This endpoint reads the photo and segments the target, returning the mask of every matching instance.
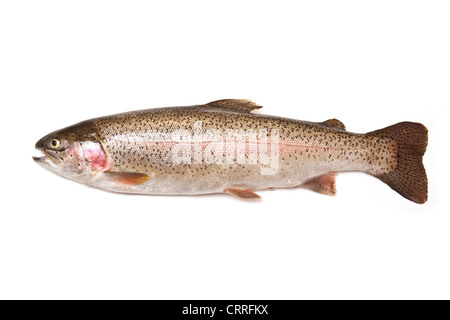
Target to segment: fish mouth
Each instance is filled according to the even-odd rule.
[[[56,165],[60,164],[61,165],[63,164],[63,160],[58,155],[51,151],[46,150],[38,149],[42,154],[41,156],[32,156],[32,158],[36,163],[43,164],[51,164]]]
[[[41,157],[36,156],[32,156],[32,158],[34,161],[39,163],[40,162],[45,162],[50,159],[47,158],[49,157],[43,156],[39,156]]]

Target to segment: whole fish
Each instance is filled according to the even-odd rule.
[[[166,194],[187,195],[217,193],[226,193],[243,198],[260,198],[254,191],[299,186],[328,195],[335,195],[335,174],[342,171],[358,171],[370,174],[380,179],[404,197],[417,203],[425,203],[427,199],[427,179],[422,159],[427,147],[428,136],[427,129],[420,123],[404,122],[379,130],[363,134],[347,132],[342,122],[333,118],[322,123],[308,122],[253,113],[251,112],[262,107],[248,100],[228,99],[195,106],[162,108],[130,112],[87,120],[46,135],[36,143],[36,148],[44,154],[40,157],[33,157],[37,163],[61,176],[95,187],[117,192],[148,194]]]

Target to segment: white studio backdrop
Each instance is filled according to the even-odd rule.
[[[3,171],[0,222],[0,299],[55,299],[379,299],[450,298],[450,231],[449,205],[445,198],[448,187],[448,117],[450,78],[450,7],[446,1],[163,1],[5,1],[0,4],[0,105],[3,111],[1,161]],[[337,176],[337,197],[328,197],[299,189],[260,192],[262,201],[246,202],[224,195],[186,197],[121,195],[94,189],[57,177],[33,163],[34,143],[46,133],[89,118],[144,108],[200,104],[223,98],[245,98],[265,106],[258,112],[311,121],[339,118],[350,131],[365,133],[405,120],[424,123],[429,129],[429,146],[424,161],[429,180],[429,201],[423,206],[407,201],[378,180],[364,174],[348,173]]]

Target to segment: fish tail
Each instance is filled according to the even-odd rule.
[[[428,140],[428,131],[426,127],[420,123],[402,122],[368,134],[380,137],[384,137],[388,136],[396,141],[398,146],[397,151],[397,165],[395,169],[387,173],[375,176],[390,186],[394,190],[404,197],[416,203],[422,204],[427,201],[428,193],[428,184],[426,172],[422,160],[427,148]]]

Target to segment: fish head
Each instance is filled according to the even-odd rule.
[[[86,182],[94,177],[100,171],[108,171],[110,167],[109,160],[101,142],[89,122],[84,122],[56,131],[46,135],[37,141],[35,148],[41,152],[43,156],[33,157],[34,161],[46,169],[64,177],[81,182]]]

